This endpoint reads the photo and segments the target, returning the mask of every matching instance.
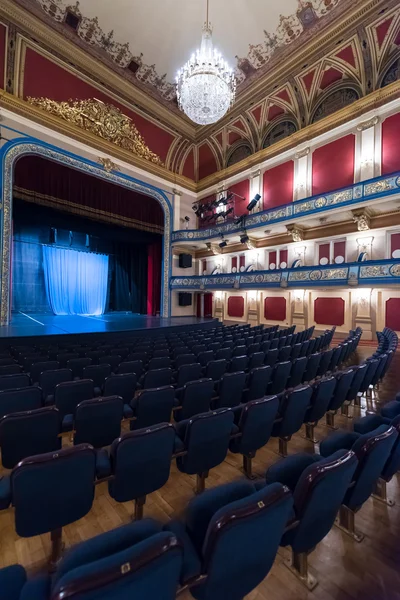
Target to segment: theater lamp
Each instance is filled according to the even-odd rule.
[[[245,231],[240,237],[240,240],[241,244],[244,244],[249,241],[249,237]]]
[[[221,249],[227,246],[227,241],[223,238],[225,237],[221,236],[222,237],[222,241],[219,244],[219,246]]]
[[[261,198],[261,196],[260,194],[256,194],[252,201],[251,201],[247,207],[247,209],[249,212],[253,210]]]

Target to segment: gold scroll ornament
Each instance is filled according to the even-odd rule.
[[[28,102],[32,105],[40,108],[106,140],[111,142],[122,148],[127,150],[144,159],[163,166],[161,159],[149,149],[143,138],[130,118],[122,113],[117,107],[103,102],[97,99],[79,100],[72,100],[59,102],[45,98],[39,98],[27,97]]]

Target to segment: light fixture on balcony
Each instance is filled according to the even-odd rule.
[[[234,101],[236,90],[236,81],[233,71],[218,51],[213,47],[211,23],[209,21],[209,0],[207,0],[207,12],[206,21],[203,28],[201,47],[191,57],[187,63],[179,70],[176,78],[177,94],[178,103],[181,110],[194,122],[201,125],[207,125],[219,121],[226,113]]]

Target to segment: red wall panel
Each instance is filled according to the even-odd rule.
[[[264,210],[278,206],[291,203],[293,199],[294,171],[294,161],[288,161],[265,172],[263,178],[263,196],[262,201]]]
[[[396,233],[391,235],[391,248],[390,257],[392,257],[393,256],[393,252],[400,249],[400,233]]]
[[[327,193],[333,190],[348,186],[353,185],[354,181],[354,164],[355,142],[355,136],[351,134],[314,150],[312,157],[312,194],[314,195]]]
[[[343,299],[339,298],[331,298],[317,298],[314,303],[314,319],[317,324],[342,326],[345,321],[345,303]]]
[[[391,298],[386,301],[386,310],[385,325],[390,328],[396,331],[400,331],[400,298]]]
[[[246,263],[246,258],[244,254],[239,256],[239,266],[240,268],[245,267]]]
[[[400,154],[399,150],[400,128],[400,112],[386,119],[382,124],[382,175],[394,172],[400,169]]]
[[[195,180],[195,173],[194,154],[194,150],[192,149],[186,158],[182,172],[182,174],[190,179]]]
[[[228,315],[231,317],[242,318],[244,315],[244,298],[241,296],[230,296],[228,299]]]
[[[234,198],[235,215],[240,216],[248,212],[246,207],[249,203],[251,199],[249,198],[250,190],[250,181],[247,179],[230,186],[229,187],[229,191],[238,195],[244,197],[244,201],[237,197]]]
[[[24,76],[24,86],[23,91],[24,99],[28,96],[37,97],[46,97],[58,101],[66,101],[72,98],[80,100],[95,98],[118,107],[124,114],[131,118],[150,149],[159,155],[164,162],[169,149],[174,139],[174,136],[146,119],[139,114],[135,113],[65,69],[49,60],[45,57],[28,48],[26,52]]]
[[[341,241],[339,242],[335,242],[333,246],[334,259],[335,259],[339,256],[343,256],[346,261],[346,243],[345,241]]]
[[[330,259],[330,244],[328,243],[326,244],[320,244],[319,247],[319,265],[322,258],[326,258],[328,261],[329,263]]]
[[[283,262],[287,264],[288,262],[288,250],[280,250],[279,257],[279,267]]]
[[[238,261],[237,257],[232,257],[231,264],[232,269],[235,268],[237,269],[237,265]]]
[[[7,30],[5,26],[0,22],[0,89],[4,89],[5,69],[5,64],[7,51],[6,44],[6,39],[7,35],[6,34]]]
[[[217,163],[213,153],[210,147],[206,142],[199,147],[198,152],[198,158],[199,180],[200,180],[216,172],[218,169]]]
[[[264,316],[266,320],[283,321],[286,319],[286,299],[283,297],[266,297],[264,301]]]
[[[277,260],[277,251],[270,251],[268,255],[268,268],[269,266],[269,269],[271,264],[275,264],[275,268],[277,268],[277,264],[276,266]]]

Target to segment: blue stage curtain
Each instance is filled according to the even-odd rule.
[[[108,277],[108,255],[83,252],[50,246],[43,246],[44,271],[46,290],[50,305],[55,315],[100,315],[104,313],[106,305]]]

